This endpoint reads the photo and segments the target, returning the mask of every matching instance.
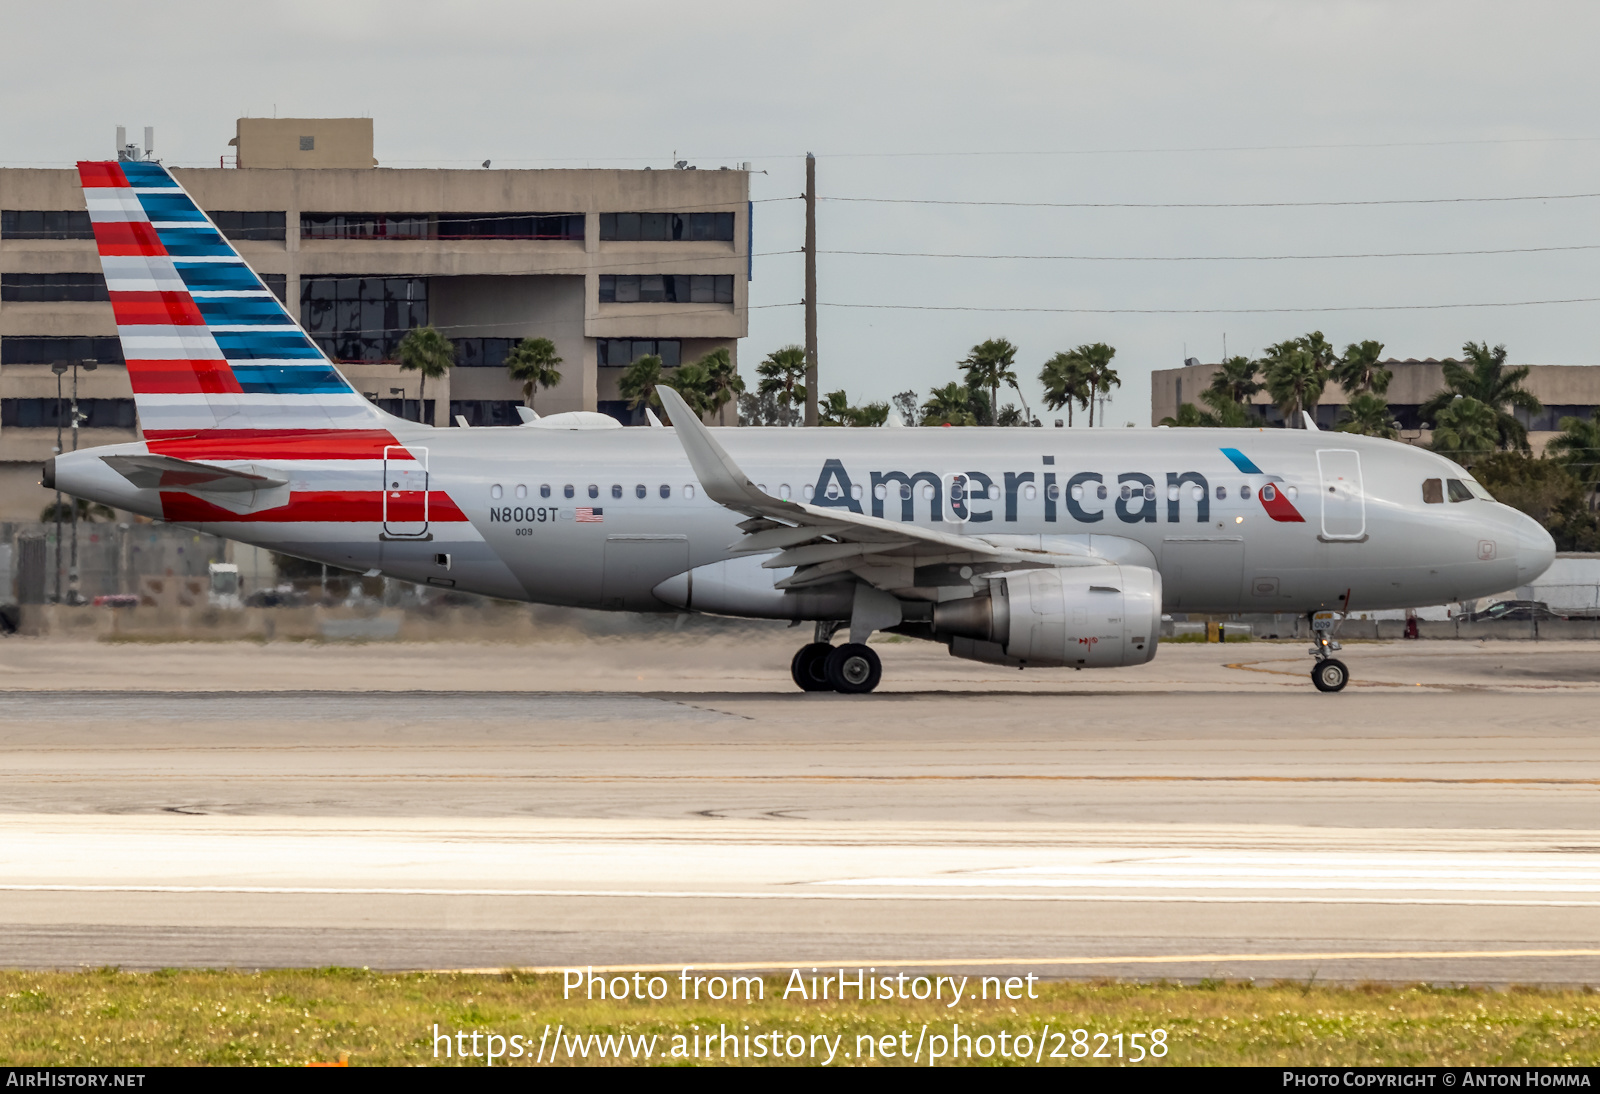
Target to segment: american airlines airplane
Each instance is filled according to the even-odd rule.
[[[606,416],[583,412],[534,417],[512,428],[435,428],[390,416],[361,396],[296,323],[171,175],[159,163],[80,163],[79,168],[145,440],[61,454],[46,465],[43,485],[138,514],[351,570],[519,601],[638,612],[690,611],[815,623],[814,640],[795,653],[791,675],[804,691],[872,692],[882,667],[867,638],[881,630],[943,643],[954,656],[1020,668],[1091,668],[1143,664],[1155,656],[1163,611],[1304,613],[1313,618],[1312,681],[1324,693],[1342,690],[1349,674],[1318,614],[1422,606],[1485,596],[1529,582],[1552,564],[1555,544],[1538,522],[1495,501],[1464,469],[1432,452],[1383,440],[1308,430],[707,429],[670,388],[658,392],[675,428],[624,428]]]

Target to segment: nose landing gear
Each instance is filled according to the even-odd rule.
[[[882,670],[881,661],[875,651],[863,643],[847,643],[836,648],[831,645],[832,634],[843,625],[838,622],[817,622],[814,641],[798,650],[791,663],[791,673],[795,683],[804,691],[835,691],[847,694],[863,694],[873,691],[881,680]]]
[[[1332,620],[1318,620],[1314,612],[1309,615],[1315,645],[1308,651],[1316,660],[1310,675],[1314,685],[1320,692],[1333,693],[1341,691],[1349,681],[1349,671],[1345,664],[1330,655],[1342,649],[1341,644],[1329,636]]]

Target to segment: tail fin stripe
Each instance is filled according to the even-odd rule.
[[[206,321],[201,310],[187,294],[168,292],[129,292],[118,291],[109,293],[118,326],[150,323],[183,326],[204,326]]]
[[[127,364],[133,389],[142,395],[190,393],[239,393],[242,389],[233,372],[224,360],[145,360],[128,360]]]
[[[324,365],[328,364],[320,351],[297,330],[289,333],[282,333],[253,329],[241,332],[218,331],[211,327],[210,333],[225,356],[231,359],[279,359],[313,361]]]
[[[159,256],[168,254],[155,231],[146,221],[102,221],[91,223],[99,250],[102,255],[117,256],[143,255]]]
[[[105,162],[101,163],[83,162],[78,164],[82,185],[86,188],[128,188],[130,184],[118,163]]]

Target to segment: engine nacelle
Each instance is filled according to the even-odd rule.
[[[1154,657],[1160,632],[1162,593],[1160,572],[1142,566],[1099,566],[1021,571],[991,578],[988,594],[940,603],[933,608],[934,634],[949,641],[953,656],[1014,666],[1116,667],[1146,663]]]

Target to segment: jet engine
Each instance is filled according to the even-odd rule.
[[[1152,568],[1136,566],[1098,566],[1075,568],[1029,570],[994,576],[975,596],[938,603],[933,609],[932,625],[936,637],[948,641],[953,656],[1020,667],[1029,666],[1115,667],[1147,663],[1154,657],[1160,631],[1162,594],[1160,573]]]

